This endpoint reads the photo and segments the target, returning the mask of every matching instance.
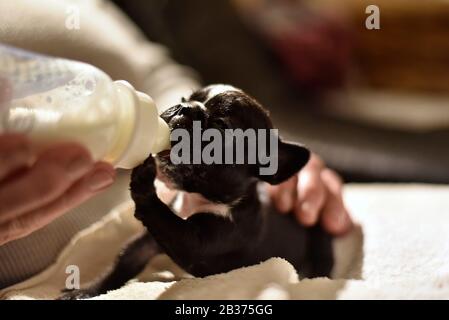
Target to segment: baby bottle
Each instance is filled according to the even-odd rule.
[[[46,56],[0,44],[0,133],[25,133],[36,146],[43,147],[59,142],[68,141],[79,142],[89,150],[95,160],[103,160],[121,168],[133,168],[145,159],[151,153],[156,153],[169,148],[169,127],[158,115],[157,108],[149,96],[136,90],[126,81],[112,81],[109,76],[97,68],[85,63]]]

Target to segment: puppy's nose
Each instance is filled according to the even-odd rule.
[[[180,107],[177,112],[178,115],[182,115],[188,117],[193,120],[197,120],[201,121],[204,120],[205,116],[204,111],[198,106],[197,106],[180,105]]]

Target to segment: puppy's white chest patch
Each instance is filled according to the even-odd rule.
[[[186,219],[195,213],[206,212],[227,218],[231,218],[230,211],[232,210],[229,206],[222,204],[214,203],[206,199],[200,194],[170,189],[167,184],[159,179],[156,178],[155,185],[158,196],[167,205],[171,203],[172,210],[181,218]]]
[[[230,209],[227,205],[214,203],[204,198],[201,194],[195,193],[190,193],[183,191],[178,191],[172,205],[173,210],[177,213],[177,215],[185,219],[196,213],[205,212],[227,218],[230,218]]]

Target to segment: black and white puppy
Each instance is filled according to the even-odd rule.
[[[256,264],[272,257],[281,257],[289,261],[304,277],[328,276],[333,266],[332,237],[318,226],[309,228],[301,226],[292,215],[278,214],[262,188],[264,183],[279,184],[298,172],[309,161],[309,151],[300,145],[286,142],[278,138],[278,171],[270,175],[260,175],[260,163],[228,164],[173,164],[168,152],[162,152],[155,157],[151,156],[142,164],[133,170],[130,185],[132,199],[135,203],[135,217],[141,221],[148,231],[130,244],[121,254],[113,271],[90,288],[67,293],[63,298],[83,298],[99,294],[119,287],[140,272],[151,258],[158,253],[163,252],[170,256],[177,264],[192,275],[201,277],[229,271],[236,268]],[[193,121],[200,121],[202,129],[214,128],[222,132],[226,129],[272,129],[273,127],[267,112],[257,101],[238,89],[225,85],[212,85],[195,92],[180,104],[169,109],[161,115],[172,130],[182,127],[191,133]],[[179,192],[171,205],[167,205],[158,198],[154,182],[157,177]]]

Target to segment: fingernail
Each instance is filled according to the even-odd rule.
[[[346,216],[343,212],[335,211],[333,214],[336,227],[340,229],[344,227],[345,226],[347,222],[346,220]]]
[[[347,214],[343,213],[342,212],[340,220],[340,224],[343,226],[347,225],[350,221],[350,220]]]
[[[111,173],[105,170],[97,170],[89,179],[89,184],[91,191],[95,192],[107,187],[113,183],[114,179]]]
[[[313,204],[310,202],[306,201],[301,204],[301,208],[302,214],[307,223],[313,223],[314,221],[315,212],[315,208]]]
[[[92,163],[88,157],[84,156],[79,156],[74,159],[68,163],[67,168],[69,174],[74,178],[78,178],[82,175],[86,173],[91,167]]]
[[[314,210],[312,209],[314,209],[311,203],[307,201],[306,201],[302,203],[301,206],[302,211],[303,211],[310,215],[312,214]]]
[[[289,192],[284,192],[281,199],[282,200],[281,205],[282,211],[287,211],[291,209],[292,203],[291,194],[287,193]]]

